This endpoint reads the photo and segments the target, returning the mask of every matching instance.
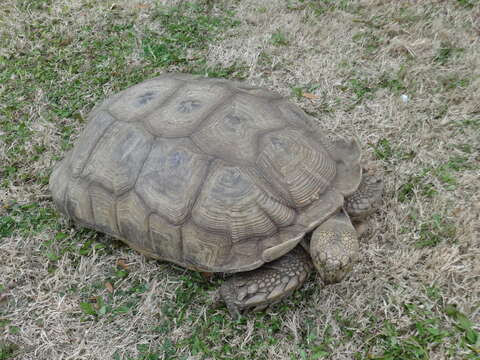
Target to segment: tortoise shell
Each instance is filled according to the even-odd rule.
[[[170,261],[191,269],[215,272],[236,272],[254,269],[283,255],[295,247],[305,235],[341,208],[345,197],[355,191],[361,180],[360,152],[357,142],[330,136],[312,123],[312,119],[292,103],[274,93],[235,82],[180,74],[165,74],[127,89],[109,98],[89,114],[89,122],[73,148],[54,169],[50,181],[50,191],[59,210],[82,225],[95,229],[120,239],[139,251],[154,258]]]

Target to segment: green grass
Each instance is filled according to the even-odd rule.
[[[367,55],[374,55],[379,49],[384,41],[382,38],[371,31],[363,31],[365,32],[360,32],[352,36],[352,41],[359,43],[362,47]]]
[[[36,203],[23,204],[25,205],[11,204],[6,208],[6,214],[0,217],[0,239],[10,237],[15,233],[19,235],[34,235],[47,229],[50,229],[56,226],[58,219],[58,214],[51,208],[45,208]]]
[[[11,343],[4,343],[0,342],[0,360],[4,360],[13,359],[16,357],[17,350],[19,349],[18,345]]]
[[[464,50],[463,48],[458,48],[449,43],[443,42],[437,52],[437,53],[433,59],[433,61],[441,65],[446,65],[451,59],[457,55],[461,54]]]
[[[351,355],[356,359],[397,360],[427,360],[438,347],[444,347],[452,357],[461,350],[466,359],[476,359],[480,343],[479,335],[472,321],[453,304],[443,304],[443,294],[440,288],[432,286],[424,289],[424,297],[401,305],[397,316],[402,318],[402,325],[389,321],[383,321],[376,316],[364,314],[364,318],[370,318],[368,323],[361,323],[337,313],[334,318],[341,332],[334,336],[330,325],[321,330],[317,327],[315,317],[304,317],[299,320],[299,342],[290,355],[290,359],[327,359],[334,353],[335,348],[358,337],[365,337],[366,342]],[[247,330],[247,318],[242,318],[236,322],[231,322],[225,314],[214,309],[208,309],[205,317],[196,312],[199,299],[205,299],[205,290],[210,290],[211,286],[192,273],[193,277],[184,277],[181,287],[177,291],[175,300],[169,304],[164,304],[158,323],[151,331],[160,335],[158,340],[137,344],[140,357],[116,354],[115,359],[187,359],[181,355],[187,348],[189,354],[203,358],[228,359],[269,359],[268,349],[285,341],[295,341],[281,322],[282,306],[275,307],[277,315],[259,313],[254,316],[252,338],[241,350],[229,344],[231,340],[237,338]],[[178,326],[188,327],[189,331],[180,341],[170,336],[171,331]],[[308,297],[297,294],[293,297],[299,299],[303,304],[308,303]],[[98,311],[89,305],[87,312],[98,317]]]
[[[460,348],[464,353],[465,359],[476,359],[478,354],[478,345],[480,344],[477,331],[473,330],[471,321],[458,311],[454,305],[447,305],[441,310],[455,320],[452,322],[448,321],[443,317],[438,316],[436,312],[427,309],[421,304],[407,303],[403,305],[402,311],[410,320],[410,324],[401,328],[389,322],[384,323],[379,334],[374,340],[375,344],[379,346],[382,350],[377,354],[368,357],[377,360],[393,360],[397,359],[414,360],[414,359],[425,360],[430,359],[430,353],[437,347],[449,342],[452,344],[447,351],[451,356],[455,356]],[[411,328],[414,330],[412,335],[406,335]],[[466,334],[468,330],[469,335]]]
[[[40,141],[31,147],[32,129],[30,110],[32,104],[37,103],[38,94],[42,94],[42,117],[45,121],[54,123],[63,140],[62,151],[72,147],[71,137],[77,130],[77,125],[85,122],[82,115],[104,96],[101,88],[108,85],[117,91],[152,76],[170,66],[181,66],[180,71],[205,74],[216,77],[243,77],[244,66],[237,64],[224,68],[217,66],[206,66],[205,52],[210,44],[221,38],[225,29],[236,26],[238,22],[232,12],[226,9],[219,15],[208,15],[206,4],[193,4],[186,2],[183,6],[174,8],[159,8],[152,15],[151,21],[160,23],[163,30],[160,34],[148,29],[141,29],[144,35],[141,41],[144,59],[142,63],[132,67],[127,60],[138,50],[133,18],[118,22],[115,12],[106,12],[101,31],[95,30],[96,23],[85,23],[74,36],[57,31],[56,21],[46,22],[39,18],[27,23],[23,34],[33,46],[33,51],[8,52],[0,57],[0,83],[4,84],[4,90],[1,94],[0,119],[0,139],[8,145],[6,160],[0,167],[3,186],[7,187],[18,181],[29,181],[47,184],[49,172],[44,170],[37,175],[22,168],[38,161],[46,148],[46,142]],[[46,16],[49,2],[32,4],[31,9]],[[11,48],[7,38],[2,38],[0,45],[5,48]],[[67,8],[62,15],[68,19],[70,15]],[[10,118],[18,119],[11,123]]]
[[[286,8],[291,11],[295,11],[306,10],[313,13],[316,17],[320,17],[324,16],[330,12],[335,11],[344,11],[354,13],[361,7],[357,5],[348,0],[324,0],[316,1],[294,0],[287,2]]]
[[[142,40],[142,44],[145,56],[154,65],[163,67],[173,65],[187,65],[194,72],[204,68],[205,64],[200,52],[206,50],[210,44],[219,38],[224,30],[235,26],[239,24],[232,12],[226,10],[222,15],[213,15],[206,11],[205,7],[198,4],[192,4],[187,2],[179,7],[158,8],[152,19],[161,25],[161,32],[147,31]]]
[[[7,175],[4,181],[7,185],[30,176],[22,167],[37,162],[45,147],[45,142],[38,142],[32,149],[31,142],[32,134],[31,130],[32,123],[28,114],[31,104],[37,102],[36,97],[39,92],[44,95],[41,101],[43,105],[42,115],[45,120],[57,124],[57,129],[64,141],[62,145],[63,150],[71,146],[70,137],[76,131],[75,123],[84,122],[79,112],[92,105],[90,100],[92,96],[97,99],[102,96],[101,86],[118,77],[114,74],[124,73],[131,76],[127,82],[132,83],[142,78],[140,68],[132,74],[126,71],[124,60],[133,50],[134,44],[130,25],[122,27],[114,24],[112,14],[112,22],[106,24],[100,39],[90,24],[83,26],[76,41],[66,42],[64,34],[56,32],[53,24],[34,21],[27,29],[26,35],[35,46],[35,50],[31,52],[19,52],[14,58],[0,57],[0,82],[4,82],[5,90],[2,94],[2,103],[1,112],[5,118],[0,123],[3,132],[2,139],[10,145],[6,163],[2,164],[1,172]],[[31,179],[45,184],[48,173],[42,173],[40,177]],[[21,120],[12,124],[7,118],[16,118]],[[61,120],[71,118],[74,122]],[[20,80],[23,86],[17,86]]]
[[[381,89],[385,89],[389,92],[397,96],[404,94],[411,94],[415,93],[415,89],[414,82],[405,78],[409,67],[408,63],[402,64],[398,70],[392,71],[384,71],[374,76],[364,77],[366,76],[359,76],[354,64],[343,63],[342,66],[346,68],[346,78],[339,88],[347,94],[349,94],[348,101],[345,101],[345,108],[349,111],[362,104],[367,100],[373,100],[376,96],[376,92]],[[353,69],[348,73],[348,67]]]
[[[300,342],[290,355],[292,359],[320,359],[329,358],[336,347],[358,336],[367,335],[367,342],[353,354],[354,359],[397,360],[426,360],[430,358],[430,353],[440,346],[447,347],[447,352],[454,356],[460,350],[464,353],[465,359],[475,359],[478,353],[479,335],[472,322],[453,305],[448,304],[444,306],[431,303],[403,303],[400,316],[409,321],[401,326],[389,321],[382,321],[371,315],[369,324],[360,324],[337,315],[336,320],[342,335],[332,336],[329,326],[320,334],[316,328],[314,319],[307,318],[300,321]],[[255,332],[251,341],[239,351],[229,344],[229,339],[233,339],[246,330],[246,324],[244,320],[237,321],[234,328],[225,317],[215,314],[208,314],[207,319],[197,319],[194,326],[190,327],[191,333],[178,343],[171,339],[168,334],[177,323],[175,318],[171,320],[164,320],[154,331],[162,335],[159,340],[136,345],[141,357],[123,357],[123,359],[182,359],[178,354],[188,348],[191,355],[203,358],[228,359],[268,359],[268,347],[277,345],[283,341],[294,341],[282,326],[279,318],[265,315],[257,315],[254,324]],[[439,316],[438,310],[448,316]],[[122,359],[119,354],[115,358]]]
[[[419,248],[430,247],[435,246],[444,241],[452,241],[455,237],[457,231],[454,224],[450,221],[446,219],[443,215],[433,213],[428,221],[421,223],[418,232],[418,239],[414,245]]]
[[[479,165],[465,156],[452,156],[445,162],[436,166],[429,166],[425,168],[416,175],[411,176],[408,181],[401,185],[398,192],[398,200],[401,202],[405,202],[412,199],[412,198],[416,190],[421,195],[430,198],[441,192],[455,190],[458,186],[457,174],[467,170],[475,170],[479,169]],[[380,153],[383,157],[384,154],[377,148],[375,151]],[[470,148],[467,143],[467,153]],[[436,179],[435,183],[431,182]]]
[[[276,46],[285,46],[289,44],[289,42],[287,36],[279,29],[271,35],[271,42]]]
[[[388,139],[383,138],[379,140],[378,140],[376,145],[375,146],[370,144],[371,148],[372,147],[377,158],[382,160],[389,161],[394,155],[394,151],[390,142]]]
[[[375,144],[369,143],[369,147],[373,150],[374,157],[385,164],[385,170],[390,171],[392,166],[399,163],[412,161],[416,158],[416,153],[414,150],[410,150],[406,149],[402,146],[395,144],[396,139],[380,138]]]
[[[397,95],[401,94],[407,91],[407,86],[404,81],[406,71],[406,67],[402,66],[399,70],[392,74],[386,72],[381,75],[378,81],[378,88],[384,88],[389,90],[393,93]]]
[[[468,9],[474,8],[475,5],[479,3],[478,2],[477,0],[457,0],[458,4]]]
[[[357,359],[479,359],[477,281],[470,270],[477,249],[468,242],[474,235],[468,216],[455,215],[458,208],[470,215],[477,191],[478,151],[475,134],[480,130],[480,119],[475,109],[477,72],[473,65],[478,51],[469,39],[475,30],[469,18],[478,11],[476,1],[462,0],[441,4],[431,1],[372,6],[354,1],[309,0],[278,1],[261,5],[237,2],[185,1],[161,6],[150,3],[76,1],[8,0],[8,5],[0,10],[8,27],[0,23],[0,115],[0,219],[0,339],[0,360],[34,356],[24,343],[34,343],[42,360],[51,349],[53,357],[78,349],[76,333],[84,334],[84,358],[110,354],[104,358],[140,360],[167,359],[334,359],[341,356]],[[370,218],[371,231],[362,239],[362,262],[345,282],[324,289],[314,276],[303,289],[265,312],[247,314],[238,321],[232,321],[225,306],[213,307],[212,294],[224,280],[220,275],[207,282],[199,274],[166,263],[149,260],[102,234],[77,227],[56,212],[46,187],[53,164],[63,156],[83,128],[90,109],[108,95],[169,70],[261,83],[286,95],[330,128],[358,137],[363,144],[363,160],[380,164],[386,187],[381,211]],[[459,256],[453,264],[436,264],[443,251]],[[52,348],[44,350],[41,333],[48,335]],[[118,258],[127,259],[128,267],[118,265]],[[400,101],[403,94],[409,95],[408,104]],[[318,95],[311,100],[305,93]]]

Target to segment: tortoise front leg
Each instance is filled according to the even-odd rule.
[[[310,244],[310,254],[314,265],[325,284],[330,284],[339,282],[352,270],[354,265],[358,258],[359,246],[357,233],[348,216],[345,212],[342,211],[332,216],[314,230],[311,237]]]
[[[226,304],[231,316],[235,319],[240,316],[240,312],[244,309],[251,308],[255,311],[263,310],[270,305],[279,301],[290,294],[304,283],[313,268],[310,257],[300,245],[282,257],[274,261],[265,264],[261,267],[252,271],[236,274],[231,277],[223,284],[219,290],[219,295]]]

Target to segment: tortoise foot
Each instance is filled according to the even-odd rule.
[[[357,233],[348,216],[342,211],[327,220],[313,231],[310,243],[310,252],[315,266],[325,284],[330,284],[338,282],[345,278],[348,273],[350,273],[358,257],[359,247]]]
[[[248,272],[236,274],[230,278],[223,284],[219,290],[219,294],[225,303],[232,317],[236,320],[240,315],[242,310],[247,309],[253,309],[253,311],[260,311],[273,304],[278,302],[290,294],[304,283],[313,268],[310,257],[301,246],[297,247],[282,257],[276,260],[266,264],[259,268]]]
[[[356,191],[345,199],[344,209],[352,220],[356,221],[360,221],[377,209],[383,193],[383,181],[378,177],[364,173],[360,185]]]

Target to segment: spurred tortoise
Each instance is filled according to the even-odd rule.
[[[273,92],[222,79],[211,79],[182,74],[165,74],[127,89],[109,98],[91,112],[87,126],[73,148],[54,169],[49,184],[54,201],[60,211],[80,224],[115,237],[148,256],[202,272],[236,273],[224,282],[218,292],[234,317],[246,308],[261,309],[280,300],[303,284],[314,267],[326,284],[340,281],[352,268],[358,254],[358,234],[351,222],[359,222],[374,210],[382,192],[382,181],[374,176],[362,175],[359,146],[356,141],[327,133],[294,104]]]

